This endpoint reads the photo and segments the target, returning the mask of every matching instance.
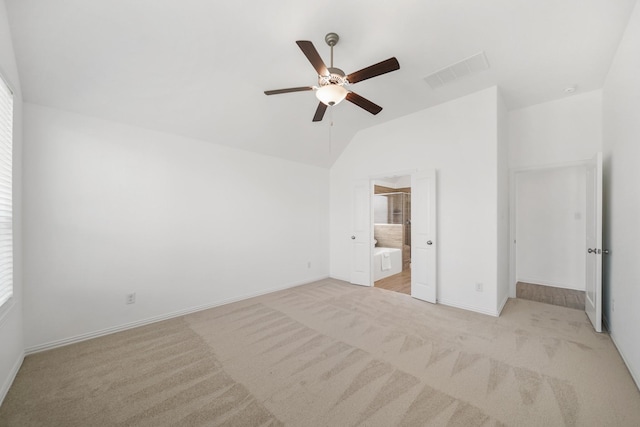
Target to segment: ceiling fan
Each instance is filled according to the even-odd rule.
[[[315,69],[318,75],[318,86],[307,86],[265,91],[265,95],[272,95],[293,92],[314,90],[320,102],[313,118],[314,122],[321,121],[328,106],[333,106],[345,99],[373,114],[378,114],[383,108],[352,91],[346,89],[346,86],[399,69],[399,64],[395,56],[383,61],[347,75],[341,69],[333,67],[333,48],[337,43],[340,37],[335,33],[328,33],[325,37],[325,42],[331,47],[331,66],[327,67],[311,41],[295,41]]]

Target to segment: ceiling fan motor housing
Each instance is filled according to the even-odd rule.
[[[327,76],[318,76],[318,82],[321,87],[331,84],[334,84],[342,86],[349,84],[349,83],[343,70],[333,67],[328,67],[329,75]]]
[[[329,74],[328,76],[319,75],[319,80],[318,80],[320,87],[325,86],[331,84],[343,86],[348,83],[344,71],[340,69],[333,66],[333,47],[338,43],[339,39],[338,33],[332,32],[325,35],[325,43],[331,47],[331,67],[327,67]]]

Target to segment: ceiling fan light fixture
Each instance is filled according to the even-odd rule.
[[[320,102],[326,105],[331,106],[339,104],[343,100],[344,100],[348,92],[342,85],[333,84],[329,84],[321,87],[316,91],[316,96]]]

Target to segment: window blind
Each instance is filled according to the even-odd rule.
[[[13,137],[12,133],[13,127],[13,93],[0,75],[0,306],[7,302],[13,294],[13,249],[12,204],[12,155]]]

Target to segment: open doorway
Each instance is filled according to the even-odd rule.
[[[411,289],[411,175],[384,177],[374,180],[372,201],[373,209],[373,223],[374,247],[372,253],[373,286],[410,295]]]
[[[596,153],[593,159],[573,164],[514,171],[512,191],[513,224],[512,277],[512,296],[573,308],[585,311],[597,332],[602,332],[602,256],[608,252],[602,245],[602,153]]]
[[[407,241],[410,250],[405,257],[406,275],[410,274],[410,295],[415,298],[433,303],[437,303],[437,281],[436,198],[436,170],[415,170],[410,172],[410,183],[403,184],[399,182],[393,183],[390,188],[394,190],[410,187],[411,201],[409,206],[410,216],[405,216],[409,221],[410,228],[401,228],[411,237]],[[374,186],[377,180],[385,182],[384,178],[376,177],[354,180],[352,186],[352,232],[350,236],[351,244],[351,283],[364,286],[373,286],[375,281],[373,253],[375,248],[381,247],[382,242],[374,241],[374,221],[373,208]],[[402,265],[402,251],[405,247],[396,248],[396,254],[400,253],[400,265]],[[400,181],[400,173],[393,178]],[[399,238],[404,243],[403,235]]]
[[[586,224],[586,166],[582,164],[522,170],[515,173],[515,224],[516,244],[515,249],[516,293],[517,297],[581,310],[585,310],[586,270],[585,258]]]

